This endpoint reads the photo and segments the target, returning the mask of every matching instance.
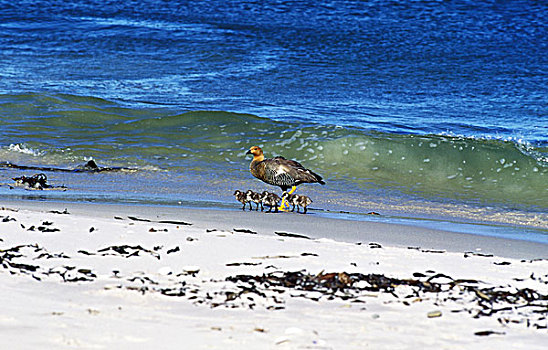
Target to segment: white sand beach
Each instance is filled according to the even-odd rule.
[[[456,233],[392,224],[329,219],[312,214],[246,212],[119,205],[80,204],[26,201],[1,203],[0,218],[0,338],[5,349],[286,349],[407,349],[411,348],[482,349],[545,349],[547,339],[548,249],[542,244]]]

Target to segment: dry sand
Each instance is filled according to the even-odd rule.
[[[195,349],[400,349],[433,347],[451,349],[492,349],[497,348],[544,349],[547,339],[548,251],[546,245],[447,232],[400,225],[328,219],[315,215],[279,214],[135,206],[96,205],[41,202],[5,202],[0,213],[0,282],[0,338],[5,349],[131,349],[137,348]],[[384,290],[367,278],[392,278]],[[425,289],[439,287],[442,291],[430,292]]]

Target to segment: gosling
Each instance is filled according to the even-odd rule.
[[[292,203],[293,207],[292,211],[294,211],[295,207],[297,207],[297,212],[300,212],[299,207],[303,207],[303,214],[307,214],[307,208],[312,202],[312,201],[309,197],[304,195],[290,194],[286,192],[281,197],[286,199],[288,203]]]
[[[269,207],[269,208],[268,212],[272,212],[273,207],[274,208],[276,213],[277,211],[278,213],[278,203],[279,203],[281,199],[278,195],[264,191],[261,195],[262,204]]]
[[[287,192],[283,192],[282,196],[281,198],[287,202],[287,203],[292,205],[292,207],[291,211],[294,212],[296,204],[295,203],[297,196],[296,194],[291,194]]]
[[[297,212],[299,212],[299,207],[300,205],[303,209],[303,214],[306,214],[307,212],[307,208],[312,202],[312,201],[308,196],[302,195],[296,195],[297,198],[293,200],[297,207]]]
[[[245,211],[246,204],[249,203],[249,202],[245,193],[239,190],[236,190],[233,195],[235,196],[236,200],[243,204],[242,210]],[[251,204],[249,204],[250,206],[250,211],[251,209]]]
[[[250,203],[250,208],[252,202],[256,204],[256,210],[257,212],[260,204],[262,212],[264,209],[262,202],[261,194],[255,192],[251,190],[248,190],[246,193],[246,198],[249,203]]]

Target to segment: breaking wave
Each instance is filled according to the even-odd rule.
[[[0,154],[5,162],[71,166],[93,158],[107,166],[137,167],[143,169],[162,169],[175,174],[180,174],[190,171],[210,176],[222,175],[237,178],[247,171],[248,161],[244,152],[252,145],[262,146],[267,156],[281,155],[296,159],[321,174],[336,189],[382,189],[426,197],[487,203],[501,203],[509,207],[535,207],[542,210],[548,207],[548,147],[544,144],[534,144],[521,140],[505,140],[462,136],[394,133],[377,130],[272,120],[252,115],[218,111],[194,111],[182,113],[162,108],[144,108],[126,107],[102,99],[64,95],[6,95],[0,96],[0,120],[3,130],[0,136]]]

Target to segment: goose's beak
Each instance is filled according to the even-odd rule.
[[[252,150],[248,150],[246,153],[246,156],[248,154],[252,154],[251,151]]]

